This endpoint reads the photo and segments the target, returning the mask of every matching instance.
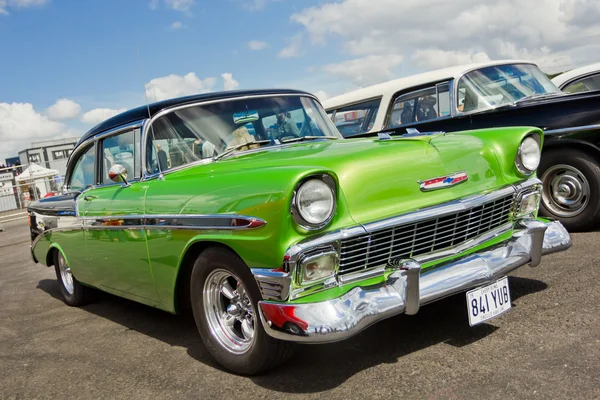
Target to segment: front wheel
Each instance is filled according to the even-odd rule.
[[[282,362],[290,356],[293,348],[291,343],[280,341],[268,336],[262,327],[258,313],[258,302],[261,298],[259,290],[249,269],[239,257],[227,249],[219,248],[211,248],[204,251],[198,258],[192,270],[190,293],[194,317],[200,334],[207,349],[217,362],[232,372],[245,375],[254,375],[269,369]]]
[[[561,220],[567,229],[575,231],[592,229],[600,220],[600,167],[596,161],[586,153],[573,149],[551,150],[543,155],[538,173],[543,183],[543,187],[541,207],[541,214]]]

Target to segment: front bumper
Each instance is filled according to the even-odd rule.
[[[296,304],[259,301],[259,313],[265,331],[274,338],[289,341],[311,343],[333,342],[346,339],[379,321],[401,313],[416,314],[420,306],[497,280],[517,268],[528,263],[533,267],[538,265],[543,255],[565,250],[571,246],[570,236],[561,223],[556,221],[545,223],[534,219],[521,221],[510,239],[500,244],[421,272],[421,267],[415,260],[406,260],[390,274],[385,283],[369,287],[355,287],[343,296],[323,302]]]

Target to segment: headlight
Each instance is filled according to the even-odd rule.
[[[335,199],[333,179],[327,175],[323,175],[322,179],[316,178],[311,178],[307,180],[298,187],[295,194],[292,206],[292,214],[296,222],[301,226],[309,230],[316,229],[320,229],[330,221],[334,213],[336,200]]]
[[[338,253],[332,249],[326,249],[307,255],[300,260],[299,264],[300,268],[299,279],[301,285],[311,284],[328,278],[334,275],[338,264]]]
[[[524,139],[519,147],[517,157],[515,161],[518,171],[525,175],[531,175],[538,167],[540,162],[541,156],[540,143],[533,136],[529,136]]]

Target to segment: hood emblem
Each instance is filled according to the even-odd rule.
[[[464,171],[460,171],[462,172],[458,172],[444,176],[429,179],[422,181],[418,181],[421,191],[429,191],[451,187],[461,183],[467,181],[468,177],[467,173]]]

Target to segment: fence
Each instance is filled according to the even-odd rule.
[[[56,171],[47,170],[34,164],[29,165],[17,166],[0,169],[0,214],[12,210],[21,210],[26,208],[33,201],[46,197],[56,195],[62,185],[62,177],[55,173]],[[27,171],[31,171],[28,175]]]

